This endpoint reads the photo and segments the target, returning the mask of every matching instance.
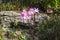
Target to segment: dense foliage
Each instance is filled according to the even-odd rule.
[[[51,8],[55,10],[59,9],[60,5],[59,1],[60,3],[60,0],[0,0],[0,10],[20,10],[25,7],[28,7],[26,8],[31,7],[37,7],[42,10],[44,11],[45,10],[48,8]]]
[[[30,28],[31,26],[29,27],[29,29],[26,29],[26,30],[28,30],[28,33],[27,33],[27,31],[25,31],[26,33],[30,35],[29,37],[25,37],[28,38],[29,40],[60,40],[60,19],[59,18],[60,16],[57,16],[57,14],[54,15],[55,14],[51,15],[51,18],[49,20],[45,20],[42,23],[40,21],[37,26],[34,26],[34,28],[32,29]],[[23,27],[23,26],[19,26],[19,24],[16,25],[13,25],[12,27],[19,29],[19,27],[21,28],[21,27]],[[25,29],[25,25],[23,30]],[[26,28],[27,28],[27,25]],[[15,27],[15,26],[17,26]],[[17,27],[18,27],[18,28]],[[24,32],[23,33],[24,33]],[[29,34],[30,33],[30,34]]]

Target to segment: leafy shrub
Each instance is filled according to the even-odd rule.
[[[47,39],[52,40],[57,40],[54,38],[58,38],[56,39],[58,40],[59,38],[60,33],[59,35],[60,25],[60,20],[56,14],[52,16],[51,16],[50,20],[46,21],[45,23],[43,22],[44,23],[39,23],[38,27],[34,28],[34,35],[38,38],[40,39],[38,40],[49,40]],[[58,34],[58,35],[57,36],[57,34]]]
[[[0,40],[4,40],[4,35],[0,34]]]
[[[59,9],[58,5],[59,6],[60,6],[60,2],[59,4],[60,0],[15,0],[9,1],[11,0],[4,0],[6,1],[2,0],[4,1],[0,0],[3,2],[1,3],[0,4],[3,5],[4,3],[4,7],[1,6],[2,9],[0,10],[4,9],[2,10],[6,10],[7,8],[7,6],[5,9],[6,4],[8,7],[8,10],[12,9],[13,10],[17,9],[15,10],[19,10],[25,7],[37,7],[44,11],[45,10],[48,8],[51,8],[55,10]],[[12,8],[11,6],[12,4]]]
[[[13,39],[15,35],[15,31],[11,30],[13,31],[7,31],[5,36],[8,38],[9,38]]]
[[[10,24],[10,28],[18,28],[19,24],[18,26],[18,22],[11,22]]]
[[[20,34],[18,37],[19,40],[26,40],[26,35],[24,34]]]
[[[5,36],[4,37],[5,32],[0,25],[0,40],[4,40]]]

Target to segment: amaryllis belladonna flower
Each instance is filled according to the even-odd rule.
[[[30,8],[28,12],[29,15],[31,15],[35,13],[35,12],[34,8]]]
[[[39,12],[38,8],[30,8],[27,12],[24,8],[23,11],[22,10],[21,14],[20,18],[23,19],[31,19],[31,15],[37,13],[35,12]]]
[[[38,8],[34,8],[35,10],[35,12],[39,12],[39,9]]]

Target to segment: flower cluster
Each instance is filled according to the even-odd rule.
[[[20,19],[31,19],[31,15],[33,15],[37,12],[39,12],[38,8],[30,8],[28,11],[25,9],[22,10],[21,14]]]

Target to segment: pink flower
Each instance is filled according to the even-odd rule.
[[[31,19],[30,15],[28,13],[24,8],[23,11],[22,10],[20,18],[23,19]]]
[[[31,15],[35,13],[34,8],[30,8],[28,12],[28,14],[30,14]]]
[[[27,16],[27,12],[24,8],[21,14],[24,14],[24,16]]]
[[[22,17],[24,17],[24,14],[21,14]]]
[[[27,12],[24,8],[22,12],[21,11],[20,19],[24,19],[25,17],[26,15],[27,17]]]
[[[28,9],[32,11],[35,9],[33,8]]]
[[[35,10],[35,12],[39,12],[38,8],[34,8]]]
[[[31,16],[27,16],[27,19],[31,19]]]
[[[25,19],[30,20],[31,19],[31,15],[37,13],[35,12],[39,12],[38,8],[30,8],[29,11],[26,11],[24,8],[23,11],[22,10],[21,14],[20,18],[22,19]]]
[[[28,15],[32,15],[31,11],[28,11]]]

